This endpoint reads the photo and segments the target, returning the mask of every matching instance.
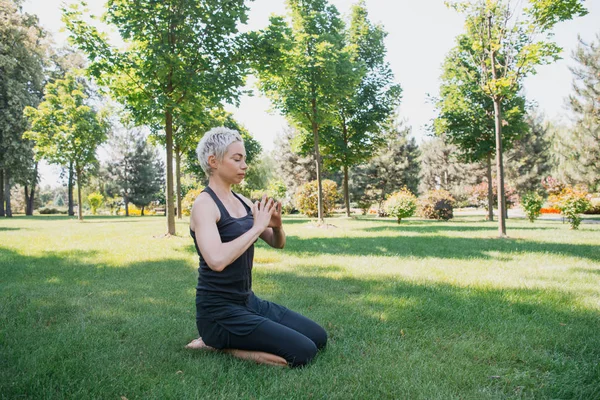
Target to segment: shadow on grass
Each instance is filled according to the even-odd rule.
[[[600,344],[598,312],[574,306],[578,301],[572,292],[543,289],[517,289],[465,288],[439,283],[416,283],[388,277],[332,279],[322,274],[330,270],[310,263],[293,273],[262,268],[255,275],[255,285],[271,289],[257,295],[281,303],[321,323],[329,333],[330,346],[307,371],[289,371],[276,379],[260,378],[265,371],[249,363],[234,362],[220,354],[184,351],[181,347],[196,334],[194,323],[194,290],[196,274],[188,262],[167,259],[115,267],[90,262],[96,251],[54,253],[38,257],[26,256],[9,249],[0,249],[4,256],[0,260],[3,289],[0,293],[0,321],[2,325],[3,370],[0,388],[6,397],[42,397],[50,391],[58,397],[71,397],[80,392],[92,397],[121,396],[124,388],[140,396],[164,397],[181,392],[210,397],[215,377],[232,367],[238,384],[218,389],[226,397],[294,397],[298,380],[307,385],[314,376],[326,376],[327,384],[312,383],[311,391],[317,399],[332,393],[348,398],[359,384],[376,399],[397,393],[398,376],[408,383],[405,392],[407,398],[449,398],[458,393],[467,398],[477,398],[482,390],[498,393],[500,398],[513,396],[517,388],[530,397],[573,398],[594,398],[598,393]],[[171,385],[154,385],[156,377],[176,376],[177,369],[193,380],[178,380]],[[419,383],[424,375],[429,383],[424,387]],[[382,375],[395,379],[373,379]]]
[[[354,237],[334,238],[330,237],[310,238],[303,238],[295,236],[288,236],[284,252],[292,254],[307,254],[311,255],[322,254],[360,256],[382,256],[405,257],[462,259],[470,259],[474,258],[489,259],[507,258],[514,254],[527,252],[557,254],[600,261],[600,246],[580,244],[550,243],[516,239],[505,239],[461,238],[438,235],[429,235],[425,236],[399,236],[395,237],[383,236],[358,238]],[[498,253],[498,256],[491,253]]]
[[[0,232],[7,231],[15,231],[25,229],[27,228],[15,227],[0,227]]]

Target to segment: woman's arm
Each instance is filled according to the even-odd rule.
[[[235,260],[239,257],[255,242],[268,225],[275,208],[272,201],[264,201],[252,205],[252,210],[254,217],[254,225],[250,230],[239,237],[229,242],[225,243],[221,242],[220,236],[216,224],[219,212],[210,198],[211,197],[201,195],[197,200],[192,210],[191,218],[193,222],[197,245],[208,266],[213,270],[218,272],[222,271]]]

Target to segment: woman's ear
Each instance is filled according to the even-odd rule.
[[[208,158],[208,164],[211,168],[212,169],[216,169],[218,165],[218,162],[215,155],[210,155]]]

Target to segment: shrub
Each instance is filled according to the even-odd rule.
[[[97,214],[97,209],[102,205],[104,201],[104,197],[101,193],[97,192],[93,192],[88,195],[88,200],[92,214],[95,215]]]
[[[191,214],[191,210],[195,200],[198,196],[203,190],[205,188],[201,187],[200,187],[196,189],[190,189],[186,194],[182,200],[182,215],[188,216]]]
[[[394,193],[388,197],[384,204],[384,209],[387,214],[396,218],[398,223],[400,223],[402,218],[407,218],[413,216],[417,209],[417,198],[408,188],[404,187],[399,191]]]
[[[544,200],[538,193],[534,192],[529,192],[522,196],[521,200],[521,204],[525,213],[529,220],[532,224],[540,215]]]
[[[367,213],[370,209],[373,203],[370,199],[365,197],[360,199],[356,202],[356,206],[362,211],[362,215],[366,215]]]
[[[298,187],[296,194],[296,204],[299,211],[309,217],[318,217],[318,183],[316,180],[304,184]],[[337,190],[337,184],[333,181],[327,179],[322,181],[323,209],[324,216],[330,216],[334,208],[335,203],[340,196]]]
[[[487,180],[477,185],[467,188],[469,195],[469,203],[483,208],[488,209],[488,187]],[[518,196],[515,189],[505,184],[505,196],[507,209],[515,205],[518,199]],[[493,206],[498,207],[497,199],[498,197],[497,184],[495,179],[492,184],[493,200],[494,198]]]
[[[67,211],[62,211],[55,208],[45,207],[47,208],[42,208],[38,210],[39,214],[45,215],[60,214],[67,214]]]
[[[542,179],[542,185],[545,189],[547,191],[548,195],[558,195],[565,189],[565,185],[558,180],[550,176],[546,176],[548,177]]]
[[[424,217],[429,219],[446,220],[453,218],[453,213],[454,199],[448,191],[441,189],[428,191],[427,194],[420,199],[420,214]]]
[[[589,201],[591,205],[589,209],[584,212],[584,214],[592,215],[599,214],[600,214],[600,198],[593,198]]]
[[[556,208],[550,207],[546,208],[541,208],[540,212],[542,213],[540,214],[560,214],[560,210]]]
[[[560,210],[562,215],[568,220],[571,226],[571,229],[578,229],[581,222],[581,217],[578,215],[588,210],[591,206],[587,191],[580,187],[574,187],[566,186],[559,194],[550,196],[550,203]]]

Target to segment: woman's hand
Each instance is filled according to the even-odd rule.
[[[281,202],[275,202],[274,209],[274,211],[271,217],[268,227],[275,228],[281,228],[282,226],[282,218],[281,220],[282,213],[281,215],[282,206]]]
[[[254,220],[254,226],[260,229],[261,232],[265,230],[269,225],[272,217],[276,209],[276,207],[272,199],[267,199],[266,193],[260,202],[258,201],[253,204],[252,211],[253,216]]]

